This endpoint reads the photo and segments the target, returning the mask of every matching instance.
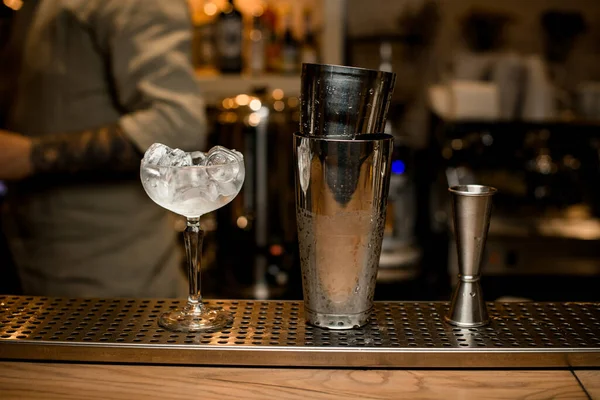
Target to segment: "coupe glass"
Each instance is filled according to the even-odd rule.
[[[187,260],[189,284],[189,293],[186,305],[161,314],[159,324],[168,330],[183,332],[219,331],[232,322],[232,316],[220,308],[209,307],[202,303],[201,289],[201,254],[204,232],[200,225],[200,217],[227,204],[235,198],[241,189],[245,175],[243,156],[238,152],[228,152],[229,162],[217,165],[167,166],[154,165],[144,158],[141,164],[141,181],[146,192],[153,201],[162,207],[187,218],[187,227],[183,233]]]

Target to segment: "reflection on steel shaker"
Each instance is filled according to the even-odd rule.
[[[347,329],[366,325],[371,312],[384,230],[393,140],[391,135],[381,134],[371,134],[357,135],[354,140],[316,138],[294,134],[294,150],[297,161],[296,178],[298,182],[296,206],[306,320],[314,325],[330,329]]]

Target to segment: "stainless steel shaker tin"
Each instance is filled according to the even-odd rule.
[[[396,78],[395,73],[352,67],[321,64],[306,64],[302,64],[301,92],[300,129],[303,134],[316,137],[332,137],[351,138],[358,134],[364,133],[383,132]]]
[[[309,324],[330,329],[352,329],[366,324],[371,312],[384,230],[393,140],[392,135],[380,134],[357,135],[354,140],[316,138],[296,133],[294,137],[294,147],[296,186],[296,210],[306,319]]]

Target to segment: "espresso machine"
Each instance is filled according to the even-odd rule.
[[[209,139],[212,145],[218,144],[241,151],[245,156],[246,176],[243,188],[231,205],[216,212],[215,247],[215,264],[220,266],[210,271],[215,277],[209,281],[220,283],[213,290],[217,296],[261,299],[296,298],[300,296],[300,278],[297,265],[297,239],[294,206],[294,182],[291,149],[293,140],[290,133],[298,129],[298,97],[287,96],[280,89],[270,90],[260,87],[249,92],[226,98],[208,111],[212,129]]]
[[[385,129],[394,136],[394,149],[392,153],[390,181],[386,219],[386,225],[378,274],[378,280],[382,288],[388,285],[396,286],[401,283],[413,283],[418,278],[422,253],[420,246],[415,235],[417,202],[417,188],[414,178],[415,171],[414,158],[414,151],[406,142],[405,138],[396,134],[392,128]],[[387,127],[391,126],[388,120]]]

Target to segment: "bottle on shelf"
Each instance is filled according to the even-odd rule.
[[[267,71],[273,73],[279,73],[281,69],[281,44],[278,37],[277,30],[278,17],[274,9],[269,5],[267,5],[261,17],[264,31],[265,44],[266,66]]]
[[[281,49],[281,72],[285,74],[294,74],[298,72],[299,68],[299,44],[292,32],[292,24],[291,13],[287,12],[285,16],[285,25]]]
[[[265,31],[263,28],[263,24],[259,14],[253,15],[252,24],[249,34],[249,40],[248,69],[250,74],[255,75],[260,75],[264,73],[266,69],[266,44]]]
[[[234,0],[229,0],[226,6],[218,16],[215,23],[216,30],[215,34],[218,59],[218,68],[223,73],[241,73],[242,69],[243,31],[243,20],[242,13],[235,7]]]
[[[301,63],[319,63],[319,55],[317,42],[315,37],[314,28],[312,24],[312,16],[308,8],[304,13],[304,19],[305,29],[304,40],[302,44],[300,60],[301,60]]]
[[[214,73],[216,69],[216,52],[214,40],[214,19],[218,10],[216,5],[211,2],[206,2],[199,0],[189,0],[193,26],[192,51],[192,61],[195,68],[202,73]]]

